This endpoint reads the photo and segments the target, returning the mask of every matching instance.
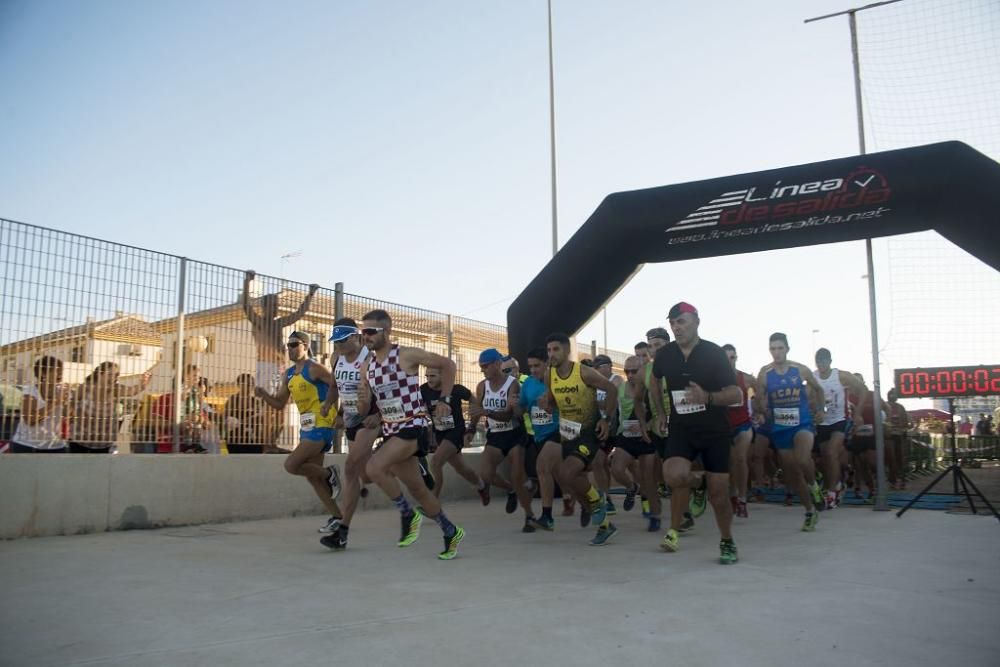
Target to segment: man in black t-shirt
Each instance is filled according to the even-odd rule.
[[[728,498],[729,488],[729,458],[732,441],[726,412],[727,406],[743,400],[742,392],[736,384],[735,377],[727,356],[720,346],[698,338],[699,313],[691,304],[680,302],[669,309],[668,318],[675,340],[657,351],[653,364],[653,376],[665,379],[671,393],[669,420],[666,415],[661,392],[650,392],[650,399],[657,403],[661,432],[668,431],[665,449],[664,476],[672,491],[671,504],[671,526],[660,545],[663,550],[674,553],[678,548],[678,532],[688,505],[690,486],[695,480],[691,473],[691,461],[700,455],[705,471],[704,481],[721,535],[720,562],[724,564],[735,563],[738,559],[737,549],[731,534],[732,508]]]
[[[466,426],[461,403],[470,401],[472,395],[469,389],[459,384],[455,384],[452,389],[450,403],[453,412],[445,418],[434,417],[429,430],[433,433],[437,446],[430,464],[431,471],[436,483],[432,490],[436,498],[440,496],[444,480],[443,468],[446,463],[450,464],[459,475],[477,488],[483,505],[489,504],[489,490],[477,474],[466,465],[461,454],[466,431]],[[423,401],[432,416],[441,394],[441,384],[439,370],[432,368],[426,368],[427,381],[420,386]]]

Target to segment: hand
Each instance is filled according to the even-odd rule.
[[[485,416],[486,412],[481,405],[469,405],[469,413],[470,419],[477,419]],[[441,403],[438,404],[440,407]],[[450,414],[450,407],[449,412]]]
[[[269,394],[261,387],[255,387],[254,392],[255,397],[259,398],[263,398]]]
[[[148,387],[150,383],[152,378],[152,373],[149,371],[145,371],[142,376],[141,385],[144,388]]]
[[[436,406],[434,412],[434,417],[440,419],[447,417],[452,414],[452,410],[450,406],[446,403],[439,401]]]
[[[312,295],[316,293],[320,288],[320,285],[313,283],[315,284],[310,284],[309,289],[309,294]]]
[[[698,384],[690,381],[685,392],[685,398],[689,403],[705,405],[708,401],[708,393]]]
[[[657,417],[657,421],[658,429],[660,433],[665,435],[667,433],[668,425],[669,420],[667,415],[661,415]]]
[[[320,413],[322,417],[327,417],[329,413],[331,407],[332,406],[326,403],[322,403],[320,410]]]
[[[381,422],[381,418],[379,414],[368,415],[368,416],[364,418],[363,423],[364,427],[368,429],[374,429],[378,428]]]
[[[815,413],[814,418],[814,424],[820,424],[824,421],[825,417],[825,410],[821,409]]]
[[[642,430],[641,438],[643,442],[647,444],[651,444],[652,440],[648,432],[644,430],[643,432]]]
[[[463,438],[464,442],[464,446],[466,447],[470,446],[472,441],[474,437],[474,433],[470,431],[466,431]]]
[[[606,440],[608,435],[609,429],[609,424],[607,420],[602,417],[597,423],[595,429],[595,434],[599,440]]]
[[[544,393],[537,400],[538,407],[545,411],[550,413],[553,412],[552,398],[548,392]]]
[[[334,421],[334,429],[344,429],[344,424],[343,415],[338,412],[337,416]]]
[[[256,275],[255,271],[251,270],[247,270],[246,272],[245,270],[245,279],[248,281],[252,281],[255,279]]]

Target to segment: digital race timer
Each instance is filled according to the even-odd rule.
[[[1000,363],[994,365],[897,369],[895,373],[895,385],[899,398],[933,398],[1000,395]]]

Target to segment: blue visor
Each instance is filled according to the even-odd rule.
[[[347,325],[340,325],[335,326],[329,340],[335,342],[340,342],[348,338],[353,335],[359,335],[360,333],[359,328]]]

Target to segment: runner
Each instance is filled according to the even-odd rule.
[[[639,358],[641,364],[644,366],[652,361],[652,356],[649,343],[645,341],[640,341],[634,345],[634,355]]]
[[[348,449],[344,469],[343,517],[337,529],[331,531],[329,526],[321,527],[320,532],[328,534],[321,539],[321,543],[329,548],[337,550],[346,548],[351,521],[356,510],[363,486],[365,468],[372,453],[372,447],[379,434],[380,418],[373,405],[365,416],[358,412],[358,392],[363,373],[369,360],[369,349],[362,344],[360,331],[355,320],[347,317],[336,320],[329,340],[333,342],[336,356],[333,375],[338,391],[328,393],[321,410],[324,415],[339,397],[336,426],[345,430]]]
[[[460,384],[455,384],[452,389],[450,407],[453,413],[443,418],[433,417],[433,434],[437,447],[429,464],[436,483],[433,489],[434,497],[440,497],[444,482],[443,466],[447,463],[463,478],[475,487],[484,506],[490,504],[489,488],[471,468],[467,467],[461,452],[466,440],[466,424],[462,409],[462,402],[470,402],[472,398],[471,390]],[[426,381],[420,388],[424,403],[433,415],[441,395],[441,375],[438,369],[429,367],[425,371]]]
[[[300,442],[285,458],[284,468],[290,474],[304,476],[331,516],[320,532],[335,533],[343,517],[336,500],[341,492],[340,474],[336,465],[324,467],[324,455],[332,447],[334,439],[333,427],[338,412],[325,403],[329,393],[336,393],[336,385],[329,371],[323,366],[310,359],[309,335],[293,331],[288,337],[286,344],[289,358],[293,365],[286,370],[276,396],[257,386],[254,393],[274,410],[283,410],[291,397],[298,409],[300,420]]]
[[[538,488],[538,483],[536,466],[538,453],[535,446],[533,430],[529,414],[525,413],[521,415],[521,419],[515,420],[515,429],[519,432],[519,436],[525,449],[525,470],[526,478],[525,485],[528,490],[529,496],[533,497],[535,492]],[[501,373],[515,377],[522,389],[528,375],[520,374],[518,361],[511,356],[505,355],[501,363]]]
[[[656,465],[655,445],[651,433],[651,414],[646,397],[646,386],[642,375],[643,369],[638,356],[629,356],[623,365],[627,380],[619,389],[619,424],[612,461],[612,475],[627,488],[623,509],[630,512],[634,505],[637,491],[650,505],[647,514],[649,532],[658,532],[661,527],[661,505],[659,496],[656,492],[653,469]],[[630,468],[637,470],[638,475],[630,474]]]
[[[864,398],[856,407],[853,414],[853,432],[848,445],[854,462],[854,492],[856,497],[864,499],[866,503],[871,504],[875,503],[875,479],[877,468],[877,449],[874,428],[874,392],[866,391]],[[880,401],[879,418],[884,425],[886,420],[885,403]],[[861,495],[860,486],[863,482],[868,490],[867,498]],[[863,382],[862,377],[857,378]]]
[[[608,436],[601,442],[601,447],[592,465],[595,484],[605,500],[606,511],[609,516],[617,515],[617,510],[609,495],[611,476],[609,459],[614,447],[614,434],[609,432]],[[624,380],[613,372],[612,360],[606,354],[600,354],[593,359],[593,368],[610,381],[620,390]],[[605,390],[598,389],[596,395],[599,411],[602,417],[607,417],[606,402],[607,398]]]
[[[905,490],[909,451],[909,443],[908,432],[911,426],[911,421],[905,408],[898,403],[898,394],[896,389],[892,387],[887,394],[887,405],[885,409],[888,415],[886,435],[886,447],[888,466],[888,480],[894,490]]]
[[[540,407],[549,411],[559,410],[562,457],[559,471],[560,485],[563,491],[573,493],[581,504],[581,525],[599,525],[599,529],[589,544],[597,546],[606,544],[618,530],[607,518],[605,505],[597,489],[590,483],[587,474],[595,459],[601,439],[606,438],[610,428],[609,419],[600,416],[597,408],[596,389],[607,391],[606,403],[617,411],[618,389],[612,382],[593,369],[570,360],[570,340],[564,333],[552,333],[546,339],[549,369],[547,384],[550,391],[540,401]]]
[[[519,400],[519,406],[529,418],[532,424],[534,441],[538,452],[536,464],[542,503],[542,514],[534,524],[546,530],[554,530],[554,522],[552,511],[557,473],[562,459],[562,452],[559,437],[559,415],[557,410],[551,413],[539,407],[539,401],[548,391],[545,382],[547,367],[547,351],[540,347],[528,352],[527,359],[530,375],[523,384]]]
[[[841,464],[848,419],[849,415],[847,397],[849,392],[859,400],[863,400],[867,391],[864,385],[850,372],[832,368],[832,354],[827,348],[820,348],[815,354],[817,380],[822,387],[824,399],[824,417],[817,429],[816,441],[819,448],[824,476],[823,482],[825,507],[831,509],[839,506],[843,487],[841,479]]]
[[[671,307],[667,317],[676,340],[657,351],[652,375],[658,380],[663,378],[671,391],[669,410],[670,429],[661,452],[664,462],[664,475],[671,488],[671,525],[660,546],[666,552],[676,552],[679,547],[679,530],[684,519],[683,514],[688,505],[688,489],[696,480],[692,473],[691,462],[700,455],[705,472],[703,476],[720,534],[720,563],[729,565],[738,561],[738,550],[732,536],[732,508],[728,500],[729,484],[728,466],[732,441],[725,407],[738,401],[742,396],[725,353],[718,345],[698,337],[700,321],[697,309],[689,303],[681,302]],[[666,432],[668,418],[662,392],[653,391],[650,395],[653,403],[657,404],[661,431]]]
[[[667,430],[661,430],[658,404],[650,399],[649,404],[653,411],[652,425],[655,445],[657,451],[654,466],[654,480],[657,486],[657,492],[660,498],[668,498],[670,493],[664,478],[664,462],[660,456],[667,434]],[[670,336],[666,329],[659,327],[655,327],[646,332],[647,342],[648,361],[644,364],[644,376],[647,392],[651,390],[654,384],[652,377],[653,361],[658,350],[666,346],[670,341]],[[697,506],[695,516],[700,516],[705,510],[705,496],[704,491],[700,486],[694,496],[695,500],[693,504]],[[670,396],[669,389],[664,382],[660,382],[665,412],[669,416],[669,406]],[[690,511],[685,513],[685,520],[681,532],[689,529],[695,525]],[[646,514],[650,513],[649,499],[644,499],[643,509]]]
[[[815,480],[815,471],[812,459],[812,448],[814,439],[813,424],[823,419],[824,396],[822,387],[808,368],[802,364],[786,359],[789,348],[787,338],[784,333],[773,333],[769,340],[769,348],[774,362],[761,368],[756,385],[762,389],[755,399],[755,410],[764,415],[770,426],[772,444],[778,452],[787,492],[796,491],[807,512],[802,531],[813,532],[818,521],[818,513],[825,505],[820,489]]]
[[[735,347],[729,343],[721,347],[725,351],[736,379],[736,383],[742,394],[741,400],[727,407],[727,416],[730,425],[733,445],[730,455],[730,473],[735,493],[731,493],[730,499],[735,516],[742,518],[748,518],[747,502],[749,469],[748,454],[753,436],[752,423],[748,402],[750,389],[756,392],[754,377],[737,369],[736,364],[738,357]]]
[[[506,490],[508,494],[506,508],[507,513],[514,513],[519,502],[525,513],[523,532],[534,532],[535,524],[530,495],[525,486],[525,450],[522,430],[515,425],[521,418],[516,409],[520,395],[520,384],[515,376],[501,372],[502,354],[494,348],[488,348],[479,354],[479,362],[484,378],[477,386],[475,399],[470,410],[470,431],[474,432],[481,417],[487,417],[487,435],[486,444],[480,458],[480,476],[487,487],[494,485]],[[497,467],[509,454],[511,481],[505,480],[497,474]]]
[[[421,434],[427,424],[425,409],[420,392],[418,374],[421,366],[438,369],[441,374],[441,393],[433,417],[443,418],[451,414],[450,397],[455,378],[456,366],[450,359],[418,348],[404,347],[389,342],[393,323],[387,311],[376,309],[364,315],[362,333],[372,354],[368,363],[367,380],[359,386],[359,412],[366,415],[373,400],[381,416],[383,443],[372,456],[366,468],[368,476],[386,493],[401,514],[402,533],[397,546],[406,547],[417,541],[424,514],[433,519],[443,531],[444,549],[437,557],[446,561],[456,557],[458,547],[466,532],[447,518],[439,502],[423,481],[416,456],[427,453],[420,448],[425,442]],[[420,504],[417,508],[411,507],[401,491],[400,480]]]

